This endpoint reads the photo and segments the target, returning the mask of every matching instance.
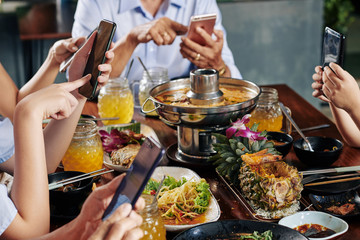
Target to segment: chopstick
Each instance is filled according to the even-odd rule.
[[[113,172],[114,170],[112,169],[107,171],[103,171],[105,168],[98,170],[88,173],[87,173],[77,176],[62,180],[54,183],[50,183],[49,186],[49,190],[52,190],[75,182],[80,181],[97,176],[107,173]],[[99,173],[92,175],[90,175],[97,172],[99,172]],[[104,172],[100,172],[100,171],[102,171]]]
[[[360,177],[354,177],[352,178],[346,178],[334,180],[318,182],[305,184],[304,186],[312,186],[323,185],[335,183],[346,182],[351,181],[360,180]]]
[[[331,173],[349,172],[352,171],[360,171],[360,166],[349,166],[351,167],[347,167],[331,168],[327,169],[313,170],[303,171],[299,173],[302,173],[304,175],[318,174]]]
[[[95,121],[110,120],[117,120],[120,118],[118,117],[108,117],[106,118],[81,118],[78,120],[91,120]],[[49,123],[51,119],[45,119],[41,122],[44,124]]]
[[[110,120],[117,120],[120,118],[118,117],[108,117],[106,118],[80,118],[80,120],[91,120],[95,121]]]

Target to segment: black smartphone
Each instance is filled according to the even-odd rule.
[[[79,93],[88,98],[88,99],[92,99],[95,95],[96,89],[98,84],[97,79],[102,73],[98,70],[98,65],[103,64],[106,59],[105,54],[110,47],[116,28],[116,23],[104,19],[100,23],[97,29],[97,34],[94,40],[93,44],[83,75],[84,76],[90,73],[91,77],[90,81],[85,84],[79,88]]]
[[[325,66],[329,66],[330,62],[334,62],[343,67],[345,44],[345,36],[342,34],[328,27],[326,27],[324,33],[322,51],[321,63],[323,69]]]
[[[202,36],[201,36],[196,32],[196,28],[199,27],[203,28],[207,33],[211,35],[213,32],[214,27],[216,20],[217,15],[215,13],[211,14],[207,14],[192,16],[190,20],[190,24],[188,33],[187,37],[193,41],[198,43],[199,44],[204,46],[206,43]]]
[[[118,187],[109,205],[105,211],[102,219],[105,220],[121,205],[124,203],[130,203],[133,207],[138,199],[142,193],[145,187],[156,167],[159,163],[165,151],[160,145],[157,141],[150,137],[146,138],[141,147],[132,164],[133,168],[131,172],[126,174],[125,178],[121,182]]]

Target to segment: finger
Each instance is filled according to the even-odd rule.
[[[315,72],[312,76],[312,78],[313,80],[318,82],[322,82],[322,76],[320,74],[316,73]]]
[[[109,198],[113,196],[117,188],[122,180],[125,176],[125,173],[122,174],[118,176],[108,183],[102,186],[95,189],[94,194],[101,197],[102,199],[105,198]]]
[[[129,219],[130,218],[135,222],[137,226],[140,226],[142,224],[143,220],[141,216],[137,213],[135,211],[131,211],[129,215]]]
[[[315,72],[321,75],[321,74],[323,71],[321,66],[316,66],[315,68]]]
[[[181,35],[185,34],[188,30],[188,27],[175,21],[171,20],[170,25],[172,30],[173,29],[177,35]]]
[[[197,26],[196,31],[201,37],[203,37],[206,43],[209,47],[213,47],[213,46],[215,43],[216,42],[212,39],[211,34],[207,33],[203,28],[199,27],[198,28]]]
[[[105,54],[106,59],[105,64],[110,64],[113,60],[115,56],[115,55],[113,51],[107,51]]]
[[[142,210],[145,206],[145,202],[144,198],[140,197],[135,204],[134,209],[134,210],[139,211],[137,210]]]
[[[82,86],[91,79],[91,74],[87,74],[86,76],[82,77],[82,78],[75,81],[70,82],[60,83],[64,88],[66,90],[70,92],[76,89],[77,89]]]
[[[325,74],[323,74],[323,80],[325,84],[329,84],[331,83],[335,88],[337,85],[336,81],[340,80],[339,79],[335,73],[329,68],[331,67],[326,66],[324,70]]]

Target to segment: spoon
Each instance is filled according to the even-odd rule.
[[[152,81],[151,75],[150,74],[148,70],[144,64],[139,56],[137,56],[138,59],[144,69],[148,76],[151,81]]]
[[[313,150],[311,145],[309,141],[302,132],[300,128],[297,125],[293,119],[288,113],[283,104],[283,103],[280,102],[279,104],[281,109],[283,113],[288,119],[292,124],[297,131],[304,140],[306,143],[309,149],[309,151],[313,152],[315,150]]]
[[[134,60],[135,59],[132,59],[129,65],[129,67],[125,76],[126,78],[127,80],[129,75],[129,74],[133,64]]]

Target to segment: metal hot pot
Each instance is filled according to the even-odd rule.
[[[141,110],[145,113],[156,111],[162,121],[171,126],[176,126],[178,138],[177,148],[175,154],[175,160],[192,164],[206,164],[210,156],[216,153],[212,148],[213,139],[210,133],[217,132],[221,132],[230,126],[231,121],[235,121],[251,111],[255,107],[261,91],[261,89],[254,83],[244,80],[229,78],[219,78],[217,70],[212,69],[198,69],[190,72],[190,78],[178,79],[158,85],[151,89],[149,93],[150,97],[144,102],[143,107],[147,101],[152,101],[155,109],[148,111]],[[219,88],[223,87],[244,89],[251,94],[251,99],[243,102],[225,106],[209,107],[208,106],[221,100],[223,95]],[[186,87],[190,87],[190,91],[186,94],[188,98],[195,107],[190,107],[176,106],[157,101],[156,96],[166,91],[182,89]]]

